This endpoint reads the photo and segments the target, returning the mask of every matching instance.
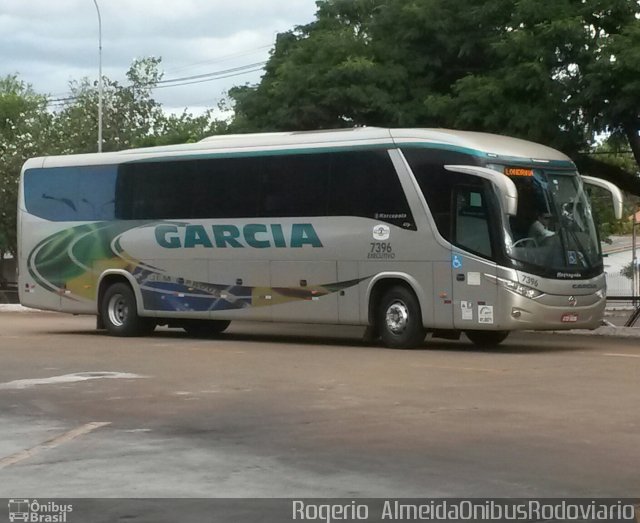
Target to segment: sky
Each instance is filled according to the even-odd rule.
[[[102,20],[102,60],[103,74],[113,80],[126,81],[125,73],[134,59],[151,56],[161,57],[165,80],[215,73],[228,78],[157,89],[152,93],[166,111],[180,113],[185,108],[196,114],[208,107],[214,107],[232,85],[257,84],[262,74],[260,69],[275,41],[276,34],[310,22],[314,19],[316,8],[314,0],[97,0]],[[0,0],[0,78],[12,73],[33,86],[35,91],[59,99],[69,95],[69,80],[98,79],[98,17],[94,0]]]

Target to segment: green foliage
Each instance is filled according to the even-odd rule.
[[[97,152],[98,93],[96,84],[86,79],[70,83],[73,100],[57,113],[48,111],[46,97],[38,93],[15,76],[0,78],[0,253],[10,252],[16,255],[16,210],[19,175],[22,166],[28,158],[53,154],[68,154]],[[153,99],[151,91],[162,77],[159,58],[146,58],[134,61],[127,73],[128,85],[123,85],[104,77],[103,108],[103,148],[105,152],[151,145],[162,145],[200,140],[205,136],[226,131],[226,124],[215,119],[211,111],[197,117],[185,111],[181,116],[166,115],[158,102]]]
[[[135,60],[127,73],[128,85],[125,86],[103,77],[103,151],[106,152],[135,147],[145,140],[154,130],[157,122],[163,118],[161,107],[151,96],[151,90],[163,76],[158,70],[159,58],[146,58],[139,60]],[[75,101],[57,114],[55,120],[55,130],[57,134],[57,152],[63,154],[97,152],[98,100],[97,82],[93,83],[86,79],[71,82],[70,88]]]
[[[46,110],[46,98],[36,94],[30,86],[21,81],[14,75],[0,79],[0,252],[16,254],[16,211],[19,173],[22,165],[28,158],[40,154],[50,139],[50,133],[52,117]]]
[[[603,189],[593,187],[588,189],[593,214],[600,236],[603,241],[612,235],[623,235],[630,234],[632,230],[632,224],[627,218],[632,212],[633,207],[630,202],[634,198],[628,196],[625,202],[622,220],[616,220],[614,213],[610,194]]]
[[[629,143],[626,136],[618,134],[612,134],[603,142],[595,147],[592,152],[591,156],[602,160],[608,163],[619,167],[629,172],[637,172],[640,176],[640,171],[632,153],[630,151]]]
[[[633,261],[632,261],[627,264],[620,270],[620,274],[625,277],[632,280],[633,278]]]
[[[255,86],[245,86],[229,91],[237,114],[230,127],[237,131],[295,130],[370,125],[392,126],[438,126],[499,133],[537,141],[560,149],[577,158],[579,153],[590,149],[598,132],[625,137],[634,154],[635,163],[640,166],[640,4],[635,0],[559,0],[544,2],[537,0],[456,0],[320,0],[315,22],[280,35],[261,82]],[[627,188],[640,191],[640,183],[626,165],[604,165],[600,158],[581,160],[581,164],[589,173],[625,182]]]
[[[168,145],[184,143],[193,143],[201,140],[206,137],[227,132],[228,123],[216,119],[213,114],[213,110],[208,110],[204,114],[195,116],[185,110],[180,116],[173,114],[163,114],[155,121],[155,132],[142,139],[138,145],[142,147]]]
[[[279,35],[275,49],[266,67],[262,82],[256,87],[245,86],[232,89],[229,94],[234,101],[236,116],[232,126],[233,131],[304,129],[347,127],[362,123],[381,124],[389,119],[393,96],[393,68],[386,68],[376,61],[373,51],[370,47],[371,39],[368,23],[376,10],[386,2],[380,0],[344,0],[319,3],[318,21]]]
[[[593,211],[599,230],[601,238],[606,238],[611,235],[624,235],[632,233],[632,224],[629,218],[637,208],[638,197],[629,193],[625,194],[624,201],[623,216],[621,220],[615,220],[610,194],[603,189],[589,186],[588,190]],[[632,154],[627,152],[629,147],[625,136],[613,135],[595,147],[590,157],[591,161],[598,162],[600,169],[595,169],[594,176],[602,175],[602,170],[606,165],[606,169],[617,169],[624,172],[634,172],[638,169]],[[617,181],[620,186],[625,187],[625,179]]]
[[[615,136],[625,136],[636,160],[640,166],[640,15],[640,3],[628,0],[616,0],[610,3],[601,1],[600,10],[594,10],[591,20],[601,18],[605,23],[593,24],[599,30],[593,34],[593,53],[589,60],[585,61],[584,72],[579,85],[581,89],[576,101],[583,107],[589,123],[593,130],[610,132]]]

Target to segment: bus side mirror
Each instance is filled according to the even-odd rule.
[[[503,208],[507,215],[512,216],[517,215],[518,197],[516,186],[512,180],[500,172],[491,169],[469,165],[445,165],[444,168],[449,171],[462,173],[486,179],[492,182],[497,189],[500,197]]]
[[[581,178],[585,184],[595,186],[605,190],[611,194],[614,213],[615,218],[618,220],[622,220],[623,210],[623,198],[622,191],[614,184],[608,181],[598,178],[581,175]]]

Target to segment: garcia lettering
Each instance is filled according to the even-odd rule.
[[[323,246],[312,224],[303,223],[301,224],[292,224],[285,234],[285,227],[280,224],[247,224],[240,228],[234,225],[213,225],[208,228],[203,225],[196,224],[183,226],[164,224],[155,226],[155,237],[157,242],[161,247],[169,249],[183,248],[188,249],[199,247],[208,248],[268,248],[272,247],[279,248],[301,248],[307,245],[317,249]]]

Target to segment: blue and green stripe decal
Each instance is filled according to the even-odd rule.
[[[161,269],[131,256],[121,245],[120,239],[123,234],[134,229],[157,226],[158,222],[101,222],[76,226],[51,235],[37,244],[28,257],[27,264],[30,275],[44,289],[75,301],[96,301],[97,280],[106,269],[122,269],[133,276],[140,288],[145,309],[157,311],[214,311],[240,309],[251,307],[267,306],[296,301],[312,301],[359,284],[370,277],[298,287],[261,287],[189,280],[176,275],[172,275]]]

